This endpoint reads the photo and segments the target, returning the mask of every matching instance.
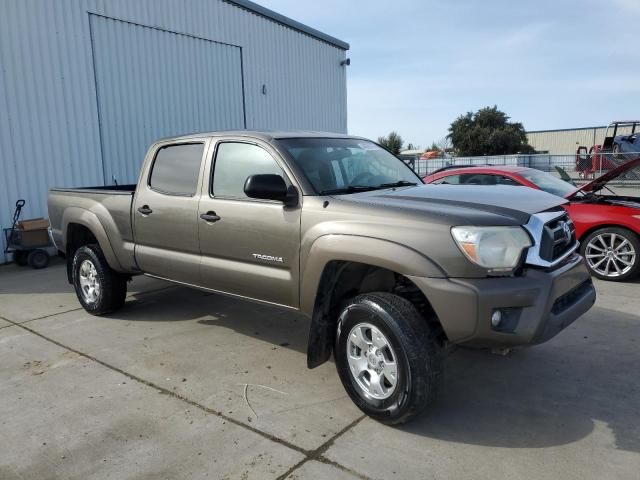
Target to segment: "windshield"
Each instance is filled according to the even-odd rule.
[[[549,173],[535,170],[527,170],[529,171],[518,172],[522,177],[536,185],[537,187],[546,192],[559,196],[564,197],[572,193],[576,190],[575,186]]]
[[[423,183],[421,179],[402,161],[374,143],[365,140],[342,138],[295,138],[278,140],[287,151],[312,185],[318,194],[339,194]]]

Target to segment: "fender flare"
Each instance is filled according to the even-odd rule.
[[[105,229],[96,214],[88,210],[78,207],[68,207],[63,214],[62,223],[63,228],[61,232],[63,243],[66,249],[68,239],[67,238],[68,228],[69,224],[78,224],[87,228],[95,237],[110,267],[116,271],[124,271],[114,251]]]
[[[372,237],[340,234],[327,234],[316,239],[310,248],[307,257],[307,261],[301,271],[300,310],[308,316],[312,317],[321,279],[326,266],[332,261],[341,261],[362,263],[390,270],[403,275],[439,278],[446,278],[445,272],[436,262],[419,252],[407,246],[390,241]]]
[[[312,245],[307,256],[307,262],[302,270],[302,283],[300,297],[301,311],[311,318],[307,351],[307,364],[309,368],[314,368],[329,360],[335,338],[335,321],[330,316],[331,290],[325,290],[324,283],[333,283],[343,270],[329,267],[339,262],[355,262],[379,267],[407,276],[427,276],[444,279],[445,273],[437,263],[410,247],[386,240],[370,237],[336,234],[328,234],[317,239]]]

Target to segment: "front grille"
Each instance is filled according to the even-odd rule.
[[[545,261],[552,262],[560,258],[570,250],[574,248],[576,241],[575,227],[573,223],[566,213],[544,224],[542,231],[539,256]]]

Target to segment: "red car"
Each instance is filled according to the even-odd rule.
[[[592,274],[600,279],[616,281],[628,280],[640,273],[640,180],[640,158],[627,162],[579,188],[549,173],[525,167],[507,166],[486,166],[448,167],[439,170],[424,178],[425,183],[466,185],[470,184],[495,186],[499,185],[524,186],[541,190],[566,198],[570,202],[564,205],[575,225],[576,237],[581,243],[581,251]],[[625,179],[617,185],[610,184],[607,188],[608,183],[616,179]]]

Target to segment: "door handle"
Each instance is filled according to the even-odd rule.
[[[147,215],[151,214],[153,210],[147,205],[143,205],[143,206],[138,208],[137,211],[144,215]]]
[[[222,218],[213,211],[209,211],[200,215],[200,218],[206,221],[211,223],[216,222]]]

